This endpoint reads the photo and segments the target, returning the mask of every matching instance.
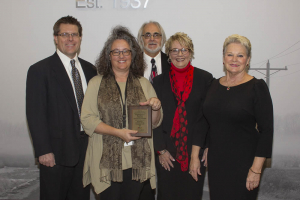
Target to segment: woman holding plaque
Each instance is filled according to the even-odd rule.
[[[273,109],[271,97],[267,86],[264,80],[255,78],[247,73],[249,68],[251,56],[251,43],[246,37],[235,34],[227,37],[223,45],[223,69],[226,75],[213,81],[207,95],[203,108],[204,115],[208,122],[210,127],[209,134],[210,141],[208,155],[208,162],[209,168],[208,175],[210,191],[210,200],[228,199],[253,200],[257,199],[258,189],[260,181],[262,167],[266,157],[270,157],[272,152],[273,126]]]
[[[156,188],[153,142],[152,138],[136,137],[137,130],[128,130],[128,113],[127,106],[134,105],[147,105],[151,106],[152,118],[152,127],[154,128],[160,125],[162,118],[162,114],[161,105],[152,86],[148,80],[143,77],[144,67],[143,54],[136,40],[129,31],[125,27],[117,26],[112,31],[101,52],[96,64],[99,75],[94,77],[89,83],[82,106],[81,121],[85,131],[90,137],[85,162],[83,180],[84,186],[92,183],[101,200],[138,200],[140,193],[144,186],[146,181],[150,181],[152,189]]]
[[[203,186],[206,168],[202,159],[207,129],[207,125],[202,113],[202,106],[209,86],[213,78],[211,74],[196,67],[192,66],[191,61],[194,57],[194,47],[191,39],[186,33],[176,33],[167,40],[165,47],[166,53],[169,57],[171,63],[171,67],[168,73],[164,73],[154,78],[153,85],[164,110],[164,118],[162,123],[158,128],[154,129],[154,145],[156,153],[160,155],[156,160],[156,165],[158,180],[158,191],[157,200],[163,200],[169,199],[176,200],[200,200],[202,197]]]

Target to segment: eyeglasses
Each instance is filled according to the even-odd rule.
[[[146,39],[150,39],[151,37],[152,35],[154,39],[156,39],[162,36],[161,34],[156,32],[152,34],[148,32],[143,35],[142,36]]]
[[[180,49],[174,48],[175,49],[171,49],[170,52],[171,54],[175,55],[179,54],[180,50],[183,55],[185,55],[188,51],[189,53],[189,49],[185,49],[185,48]]]
[[[122,51],[116,49],[109,52],[112,53],[113,56],[119,56],[121,52],[123,55],[124,56],[129,56],[131,54],[131,50],[125,49]]]
[[[70,33],[72,34],[66,33],[62,33],[57,35],[60,36],[64,38],[70,38],[68,37],[72,36],[72,38],[77,38],[79,35],[79,33]]]

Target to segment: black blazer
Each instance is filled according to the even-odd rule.
[[[191,92],[186,102],[186,106],[188,123],[188,133],[187,148],[189,156],[191,155],[191,149],[192,145],[195,145],[203,147],[205,143],[205,139],[208,128],[206,120],[204,119],[202,109],[206,94],[209,87],[213,78],[211,74],[203,70],[199,69],[195,67],[194,70],[193,84]],[[171,141],[170,136],[174,116],[177,106],[177,101],[172,91],[171,86],[169,75],[169,72],[160,75],[154,78],[153,82],[153,86],[161,103],[164,114],[162,124],[154,130],[153,134],[155,151],[160,151],[164,149],[168,150],[175,159],[176,151],[175,144]]]
[[[55,54],[31,66],[28,71],[26,89],[26,112],[29,129],[31,134],[36,157],[49,153],[54,153],[56,164],[67,166],[73,166],[77,164],[80,152],[79,145],[80,139],[87,143],[88,137],[81,138],[80,133],[80,122],[74,92],[68,75],[57,53],[53,53]],[[87,82],[94,76],[97,74],[94,66],[90,63],[79,58],[80,63],[84,72]]]

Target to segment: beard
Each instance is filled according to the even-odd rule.
[[[158,46],[154,49],[151,49],[146,46],[144,46],[144,49],[148,52],[154,54],[158,53],[162,48],[160,44],[159,46],[157,43]],[[155,43],[148,43],[150,44],[157,44]]]

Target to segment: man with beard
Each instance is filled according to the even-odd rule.
[[[140,45],[144,52],[144,59],[147,65],[146,69],[144,73],[144,77],[148,79],[152,84],[152,79],[156,76],[162,73],[167,72],[169,71],[170,65],[168,62],[168,58],[166,54],[161,51],[161,50],[164,45],[166,41],[166,36],[164,31],[162,27],[158,22],[154,21],[148,21],[150,22],[145,22],[141,27],[138,33],[138,41]]]
[[[154,21],[150,21],[144,23],[139,30],[138,35],[138,42],[144,52],[144,59],[146,63],[146,68],[144,73],[144,77],[148,79],[152,83],[153,78],[158,75],[169,71],[170,67],[170,63],[168,61],[168,56],[164,53],[161,50],[164,45],[166,41],[166,36],[164,31],[162,27],[158,22]],[[153,200],[155,199],[154,195],[156,191],[151,189],[150,182],[145,183],[140,196],[140,200]],[[156,156],[156,163],[158,160],[158,156]]]

